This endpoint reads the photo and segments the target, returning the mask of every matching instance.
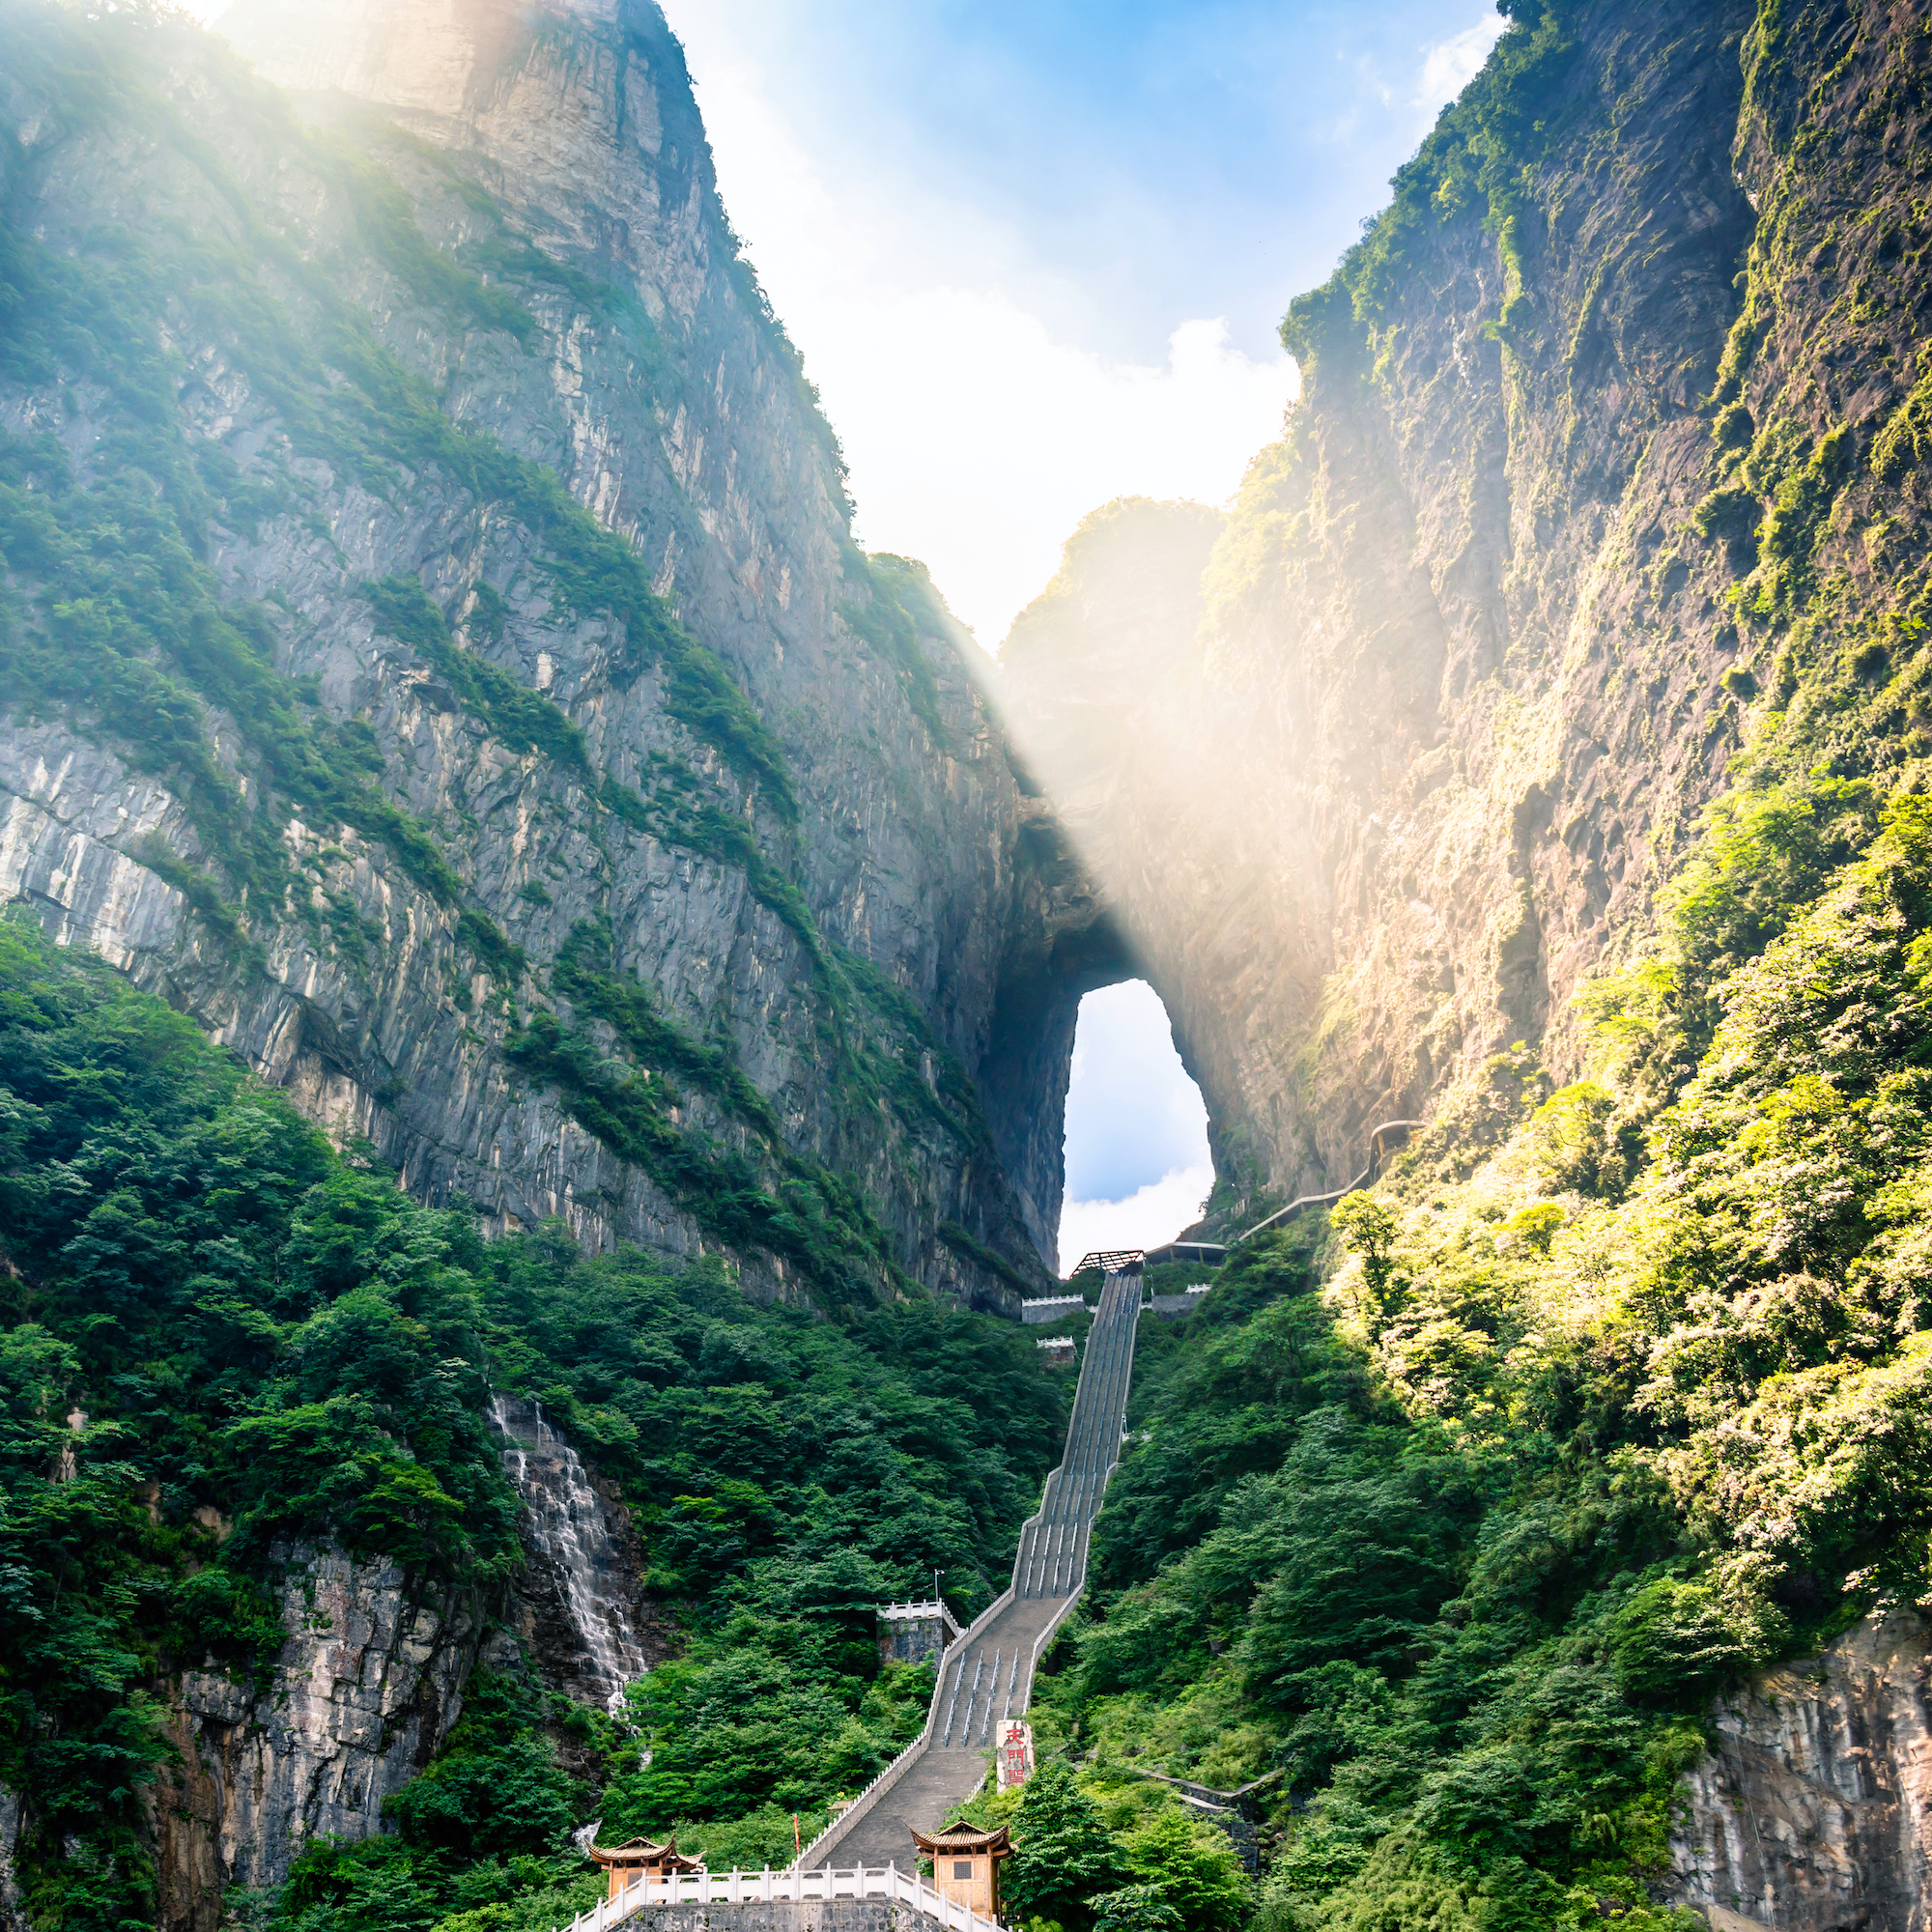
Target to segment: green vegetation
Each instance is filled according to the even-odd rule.
[[[182,799],[197,846],[185,860],[151,838],[139,852],[228,945],[247,947],[289,919],[363,969],[383,936],[340,891],[303,876],[284,837],[294,816],[326,840],[344,825],[384,846],[398,868],[450,915],[451,933],[506,995],[542,1002],[545,975],[460,877],[460,802],[435,826],[390,801],[383,749],[365,724],[331,717],[314,685],[276,668],[307,619],[276,593],[259,605],[229,598],[204,560],[213,532],[271,525],[329,547],[314,464],[393,504],[440,495],[523,526],[521,587],[481,579],[446,612],[412,575],[356,584],[378,630],[404,642],[502,746],[549,761],[596,843],[641,831],[743,872],[753,898],[784,923],[810,959],[840,1105],[866,1133],[942,1134],[972,1148],[985,1136],[970,1083],[903,991],[867,962],[828,947],[796,879],[795,801],[779,746],[725,670],[658,599],[633,548],[578,505],[555,474],[458,420],[431,383],[385,345],[360,297],[396,283],[432,311],[455,368],[478,332],[526,343],[535,324],[512,285],[540,285],[588,308],[653,380],[668,367],[654,327],[635,301],[531,248],[451,157],[381,127],[364,128],[368,151],[310,130],[212,43],[196,52],[232,124],[342,212],[340,255],[314,256],[151,80],[170,26],[138,10],[87,23],[65,9],[36,5],[0,25],[0,57],[24,87],[41,90],[75,135],[138,128],[212,203],[192,231],[133,199],[71,251],[38,237],[26,213],[0,224],[0,375],[62,403],[62,431],[0,440],[0,705],[93,732]],[[835,1301],[900,1285],[895,1254],[852,1185],[782,1149],[770,1107],[728,1066],[707,1088],[753,1139],[717,1151],[540,1004],[516,1046],[526,1074],[552,1083],[579,1121],[649,1168],[717,1236],[765,1246]],[[713,775],[654,753],[641,792],[592,769],[582,732],[557,705],[495,662],[513,595],[537,590],[557,613],[612,623],[620,676],[660,666],[666,708],[720,757]],[[881,632],[916,712],[937,732],[936,685],[907,614],[940,637],[951,624],[918,566],[856,553],[863,621]],[[248,464],[194,435],[182,399],[190,357],[209,352],[232,368],[270,417],[270,435]],[[481,217],[461,261],[426,241],[408,194],[378,155]],[[597,1013],[625,1004],[577,957],[559,961],[556,996]],[[752,280],[742,292],[795,375],[796,358]],[[624,1038],[658,1068],[660,1041]]]
[[[1656,954],[1593,989],[1594,1077],[1553,1094],[1508,1056],[1503,1137],[1469,1159],[1427,1135],[1378,1189],[1240,1250],[1178,1337],[1139,1359],[1126,1455],[1094,1538],[1099,1591],[1065,1668],[1042,1683],[1038,1735],[1097,1797],[1145,1763],[1225,1788],[1280,1769],[1260,1914],[1270,1928],[1550,1925],[1665,1924],[1647,1889],[1662,1870],[1676,1776],[1701,1754],[1710,1696],[1751,1666],[1826,1640],[1872,1606],[1925,1595],[1932,1524],[1925,1417],[1932,1412],[1932,1289],[1922,1234],[1932,1190],[1932,802],[1824,776],[1721,801],[1666,902]]]
[[[1525,208],[1525,175],[1547,151],[1563,122],[1562,92],[1576,62],[1575,0],[1499,0],[1498,10],[1512,22],[1486,64],[1394,179],[1391,204],[1371,223],[1327,284],[1293,300],[1282,327],[1282,341],[1306,366],[1327,353],[1350,359],[1346,345],[1366,331],[1371,340],[1411,278],[1419,243],[1435,229],[1467,210],[1478,209],[1503,258],[1507,300],[1491,332],[1508,341],[1532,324],[1534,301],[1524,289],[1520,230]]]
[[[1653,1901],[1682,1770],[1702,1755],[1712,1695],[1761,1662],[1804,1655],[1872,1609],[1925,1600],[1932,1519],[1925,1425],[1932,1335],[1925,1256],[1932,963],[1932,607],[1923,537],[1927,210],[1911,186],[1923,169],[1924,43],[1766,0],[1745,41],[1745,171],[1757,215],[1733,328],[1710,396],[1708,465],[1691,523],[1711,577],[1733,580],[1716,637],[1717,722],[1736,724],[1730,785],[1677,852],[1654,944],[1583,992],[1590,1067],[1559,1090],[1521,1042],[1437,1103],[1435,1122],[1376,1191],[1244,1250],[1179,1333],[1138,1355],[1129,1449],[1095,1534],[1100,1587],[1037,1710],[1039,1735],[1093,1797],[1147,1763],[1224,1787],[1278,1771],[1257,1922],[1271,1932],[1664,1924]],[[1283,333],[1317,384],[1353,381],[1389,348],[1437,226],[1461,208],[1480,211],[1502,259],[1505,301],[1490,331],[1520,350],[1556,297],[1525,279],[1524,211],[1574,93],[1576,8],[1530,3],[1396,185],[1395,199],[1328,285],[1294,303]],[[1253,542],[1223,553],[1216,594],[1237,602],[1313,505],[1323,422],[1304,410],[1254,483]],[[1585,128],[1594,161],[1616,130]]]
[[[930,635],[949,639],[957,628],[922,564],[889,554],[867,555],[853,548],[846,557],[845,578],[865,589],[863,599],[842,601],[838,609],[849,627],[872,648],[892,663],[908,703],[942,747],[950,741],[939,712],[937,680],[918,638],[921,626]]]
[[[1001,1875],[1007,1911],[1025,1925],[1055,1924],[1069,1932],[1234,1932],[1252,1913],[1253,1892],[1230,1839],[1216,1827],[1187,1813],[1176,1799],[1128,1771],[1092,1769],[1076,1775],[1063,1757],[1043,1761],[1035,1777],[1019,1790],[976,1798],[958,1812],[982,1828],[1006,1822],[1011,1832],[1015,1854]]]
[[[589,766],[582,735],[554,703],[470,650],[461,649],[451,637],[444,616],[415,579],[387,578],[365,585],[364,594],[375,612],[380,629],[411,645],[446,680],[469,710],[487,723],[494,736],[513,751],[540,752],[589,780]],[[500,600],[477,598],[479,616],[494,616],[500,630]]]
[[[392,1803],[393,1834],[365,1846],[318,1845],[300,1860],[276,1911],[310,1927],[427,1926],[474,1912],[478,1927],[551,1926],[558,1900],[584,1897],[566,1833],[597,1806],[642,1829],[812,1808],[873,1771],[923,1719],[921,1673],[879,1671],[868,1608],[944,1569],[950,1595],[968,1614],[993,1596],[1064,1423],[1065,1397],[1010,1326],[915,1301],[834,1322],[748,1305],[716,1262],[681,1269],[633,1252],[590,1263],[558,1229],[485,1246],[467,1213],[420,1209],[367,1162],[346,1158],[165,1007],[15,914],[0,922],[0,1781],[28,1801],[21,1867],[36,1922],[87,1932],[153,1918],[141,1797],[163,1758],[166,1683],[182,1667],[213,1667],[264,1690],[284,1635],[277,1596],[310,1542],[403,1562],[420,1589],[496,1587],[519,1563],[515,1504],[483,1411],[492,1385],[529,1393],[620,1490],[650,1559],[649,1589],[679,1607],[684,1655],[652,1674],[618,1720],[562,1706],[525,1672],[477,1680],[444,1755]]]
[[[616,1027],[623,1045],[657,1065],[629,1065],[601,1055],[587,1035],[540,1010],[505,1045],[506,1062],[528,1079],[555,1091],[573,1117],[617,1154],[642,1168],[709,1231],[744,1249],[759,1249],[798,1267],[823,1306],[855,1307],[872,1301],[900,1278],[886,1238],[856,1187],[818,1164],[791,1154],[773,1139],[762,1150],[780,1172],[776,1194],[768,1189],[756,1160],[674,1119],[682,1094],[660,1069],[668,1058],[736,1109],[757,1130],[771,1122],[771,1109],[722,1053],[691,1044],[662,1017],[640,984],[585,963],[586,947],[579,943],[557,970],[585,1007]]]

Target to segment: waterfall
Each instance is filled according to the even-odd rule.
[[[602,1503],[577,1455],[563,1437],[548,1424],[538,1404],[496,1391],[490,1405],[491,1421],[505,1440],[503,1463],[525,1508],[524,1534],[536,1592],[550,1596],[544,1646],[568,1678],[608,1710],[616,1710],[626,1684],[648,1670],[630,1602],[630,1571]]]

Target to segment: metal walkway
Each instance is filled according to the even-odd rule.
[[[1040,1508],[1022,1530],[1010,1586],[943,1656],[931,1710],[923,1735],[803,1856],[808,1865],[881,1866],[911,1856],[911,1829],[930,1832],[981,1783],[999,1721],[1027,1711],[1037,1658],[1084,1585],[1092,1524],[1120,1453],[1143,1281],[1137,1272],[1108,1275],[1088,1339],[1062,1463],[1047,1478]]]

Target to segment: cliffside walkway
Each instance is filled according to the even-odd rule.
[[[943,1655],[929,1716],[921,1737],[801,1856],[801,1868],[829,1864],[876,1869],[910,1857],[912,1829],[930,1832],[981,1783],[1000,1721],[1026,1712],[1037,1660],[1084,1587],[1092,1524],[1119,1457],[1143,1281],[1134,1273],[1108,1273],[1087,1343],[1062,1463],[1047,1478],[1039,1511],[1024,1525],[1009,1589]]]

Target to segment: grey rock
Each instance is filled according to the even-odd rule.
[[[1743,1692],[1719,1702],[1713,1722],[1717,1748],[1687,1777],[1683,1815],[1671,1840],[1675,1901],[1701,1909],[1719,1932],[1745,1932],[1751,1925],[1776,1926],[1781,1932],[1922,1932],[1932,1921],[1932,1644],[1919,1615],[1900,1608],[1873,1613],[1813,1659],[1759,1674]]]
[[[834,441],[734,247],[679,51],[654,5],[259,5],[247,0],[226,23],[272,78],[306,89],[298,113],[370,148],[445,264],[487,234],[478,192],[553,270],[500,279],[533,318],[528,340],[432,302],[368,239],[343,174],[214,43],[181,21],[143,24],[146,70],[186,133],[177,144],[99,120],[71,127],[20,76],[0,77],[0,126],[20,139],[13,215],[54,251],[84,255],[99,228],[171,237],[185,223],[243,258],[260,232],[328,267],[331,292],[451,417],[535,464],[647,561],[655,586],[781,742],[798,802],[796,824],[679,715],[663,667],[631,664],[611,619],[568,605],[526,525],[428,459],[383,481],[297,448],[282,393],[254,376],[247,344],[172,301],[152,319],[175,355],[175,402],[188,449],[284,499],[208,526],[205,557],[224,601],[259,613],[275,668],[315,698],[319,720],[365,727],[383,796],[429,829],[460,881],[460,905],[423,889],[384,841],[319,814],[281,825],[286,894],[249,893],[179,787],[86,710],[26,701],[0,715],[0,901],[30,905],[62,943],[88,946],[193,1018],[338,1137],[368,1139],[425,1202],[472,1201],[496,1234],[559,1215],[595,1249],[630,1240],[683,1257],[720,1251],[719,1236],[504,1058],[519,1017],[548,1007],[609,1054],[619,1042],[553,982],[558,953],[582,921],[607,922],[615,961],[687,1035],[723,1047],[774,1110],[785,1153],[856,1182],[904,1274],[950,1300],[1015,1313],[1022,1283],[1043,1288],[1058,1217],[1067,1033],[1042,1118],[1027,994],[1102,916],[1078,866],[1039,861],[1055,836],[1049,808],[1024,791],[964,633],[925,603],[906,649],[870,642]],[[610,1693],[538,1523],[526,1571],[499,1605],[331,1552],[290,1552],[280,1609],[290,1635],[267,1690],[190,1670],[171,1692],[175,1763],[154,1786],[151,1821],[169,1932],[214,1932],[225,1888],[271,1889],[318,1834],[362,1837],[448,1733],[478,1649],[581,1695]],[[795,882],[822,942],[877,972],[926,1031],[868,993],[838,1016],[795,923],[757,895],[744,865],[626,822],[601,799],[669,768]],[[379,628],[365,586],[386,577],[422,584],[463,651],[554,703],[583,744],[582,763],[504,743],[451,671]],[[86,480],[110,399],[67,379],[0,386],[0,425],[59,438]],[[951,1057],[977,1085],[987,1130],[956,1100],[923,1110],[877,1080],[855,1097],[850,1057],[864,1050],[940,1094]],[[746,1157],[775,1192],[782,1162],[720,1102],[689,1091],[679,1123]],[[634,1602],[638,1556],[611,1496],[601,1495],[599,1616]],[[207,739],[240,794],[262,807],[265,774],[242,722],[211,705]],[[781,1255],[724,1250],[748,1293],[803,1300],[809,1286]],[[298,338],[327,347],[327,316],[272,264],[262,279]],[[499,982],[460,934],[464,909],[493,921],[522,956]],[[665,1655],[668,1635],[639,1608],[617,1674]],[[240,922],[207,912],[208,895],[242,903]]]
[[[29,1932],[30,1924],[17,1876],[16,1859],[22,1825],[23,1804],[19,1795],[0,1786],[0,1932]]]
[[[491,1401],[491,1421],[503,1440],[503,1463],[523,1504],[521,1534],[526,1558],[510,1595],[510,1621],[522,1649],[551,1687],[578,1700],[615,1710],[626,1686],[670,1653],[677,1633],[644,1598],[642,1554],[621,1503],[589,1472],[570,1445],[545,1419],[539,1404],[498,1393]]]
[[[304,1845],[327,1834],[357,1839],[379,1830],[383,1802],[430,1762],[461,1712],[461,1693],[484,1634],[483,1606],[471,1591],[432,1589],[392,1563],[358,1563],[338,1552],[294,1548],[275,1551],[283,1571],[279,1606],[287,1637],[265,1690],[212,1670],[186,1671],[178,1684],[168,1732],[179,1761],[163,1768],[151,1790],[150,1809],[161,1879],[160,1923],[171,1932],[206,1932],[221,1922],[221,1895],[228,1887],[271,1888]]]

